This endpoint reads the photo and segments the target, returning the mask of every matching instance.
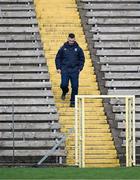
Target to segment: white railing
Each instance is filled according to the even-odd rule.
[[[129,167],[133,165],[134,167],[136,164],[136,157],[135,146],[136,148],[135,141],[135,96],[121,95],[77,95],[75,99],[75,165],[77,165],[80,167],[85,167],[85,99],[106,99],[117,98],[125,99],[125,124],[126,142],[126,166]]]

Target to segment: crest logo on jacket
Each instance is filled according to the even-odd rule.
[[[64,52],[65,51],[68,49],[64,48]]]
[[[75,51],[77,51],[77,48],[75,48]]]

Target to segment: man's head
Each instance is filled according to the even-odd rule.
[[[75,34],[71,33],[68,35],[68,42],[71,46],[72,45],[75,43]]]

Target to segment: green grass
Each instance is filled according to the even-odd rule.
[[[131,168],[84,168],[86,169],[74,168],[69,167],[67,168],[0,168],[0,179],[15,179],[13,180],[22,179],[140,179],[140,169],[139,167]]]

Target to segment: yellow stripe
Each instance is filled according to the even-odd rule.
[[[80,77],[80,81],[79,94],[90,94],[99,95],[100,93],[96,79],[96,75],[92,66],[90,55],[82,27],[79,14],[76,5],[75,0],[34,0],[35,7],[39,25],[41,37],[43,44],[45,55],[47,59],[47,65],[48,65],[52,83],[52,87],[56,103],[60,117],[61,131],[67,133],[69,128],[74,128],[74,109],[69,107],[70,92],[67,96],[65,102],[60,99],[61,94],[60,85],[60,75],[56,73],[54,58],[58,50],[63,44],[67,39],[68,33],[73,32],[76,36],[77,41],[84,51],[86,59],[84,69],[81,73]],[[86,138],[86,145],[85,149],[86,155],[85,157],[86,167],[112,167],[119,166],[117,155],[112,138],[109,127],[107,123],[101,98],[100,100],[86,100],[88,103],[85,108],[86,112],[86,123],[85,128]],[[67,158],[67,164],[74,165],[74,135],[70,135],[66,142]],[[95,107],[91,107],[91,103],[93,103]]]

